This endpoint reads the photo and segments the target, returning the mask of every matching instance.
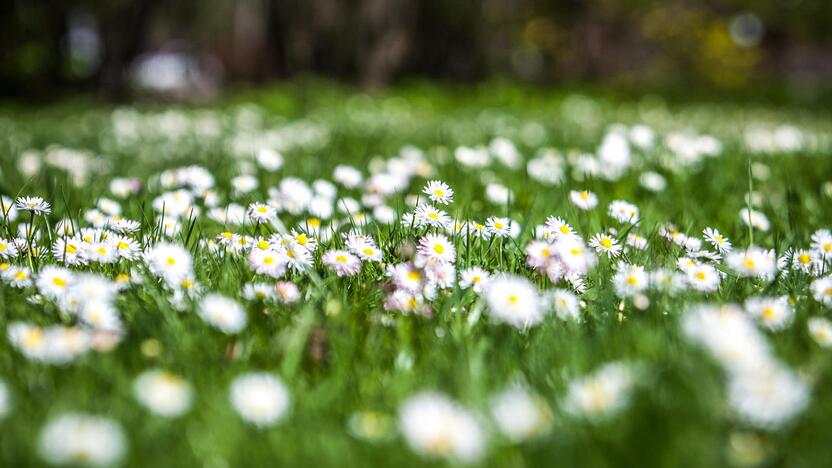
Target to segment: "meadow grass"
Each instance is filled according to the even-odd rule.
[[[469,89],[416,86],[366,95],[327,85],[299,86],[240,93],[215,104],[110,106],[83,102],[37,109],[8,108],[0,120],[0,193],[8,197],[41,196],[52,205],[51,215],[34,215],[21,209],[15,221],[3,219],[0,237],[30,247],[3,261],[32,275],[63,260],[51,252],[60,219],[70,220],[77,229],[95,223],[89,212],[104,198],[117,200],[123,216],[142,223],[132,236],[144,251],[164,241],[184,246],[193,258],[193,279],[201,291],[176,301],[172,288],[150,271],[141,259],[70,266],[74,272],[89,271],[111,280],[126,273],[128,285],[112,300],[122,326],[112,350],[90,350],[61,365],[30,359],[7,334],[10,323],[25,322],[44,327],[59,324],[97,330],[60,302],[40,296],[35,285],[13,286],[8,278],[0,286],[0,377],[8,390],[7,413],[0,421],[0,458],[6,467],[43,464],[42,430],[50,420],[66,412],[90,413],[116,421],[126,440],[121,463],[131,466],[414,466],[463,463],[455,456],[430,458],[412,448],[399,426],[402,403],[419,391],[439,391],[474,415],[485,447],[471,463],[493,466],[762,466],[819,467],[828,464],[832,407],[830,354],[807,329],[810,318],[829,316],[829,307],[812,294],[811,283],[828,275],[829,259],[821,256],[817,272],[792,269],[792,259],[773,276],[741,277],[723,258],[697,260],[720,271],[719,289],[705,293],[685,284],[672,293],[650,287],[628,297],[612,285],[617,266],[632,264],[684,274],[677,264],[694,250],[664,238],[670,222],[687,238],[701,238],[705,227],[715,227],[740,251],[754,244],[781,257],[791,249],[810,249],[813,232],[829,228],[832,217],[832,120],[828,112],[762,104],[667,100],[652,95],[619,97],[598,92],[546,91],[493,84]],[[215,248],[220,232],[267,237],[280,229],[273,223],[228,224],[212,219],[203,193],[192,202],[202,210],[179,217],[179,233],[169,236],[152,202],[179,185],[167,183],[161,172],[198,164],[212,174],[219,206],[265,202],[286,177],[332,180],[337,165],[352,165],[365,175],[393,170],[384,161],[409,152],[421,155],[404,188],[381,198],[397,214],[393,223],[355,221],[356,216],[372,216],[372,208],[361,207],[361,213],[335,211],[336,233],[321,235],[311,268],[283,275],[300,288],[300,299],[292,303],[243,299],[243,286],[255,279],[272,285],[276,280],[253,273],[246,255]],[[423,300],[427,306],[409,314],[383,307],[393,288],[386,266],[408,261],[422,236],[445,231],[398,220],[428,197],[420,191],[429,180],[443,180],[455,191],[452,204],[440,207],[453,219],[485,221],[489,216],[508,217],[521,227],[518,237],[475,238],[470,234],[447,235],[455,247],[457,272],[471,266],[527,277],[539,291],[572,290],[581,302],[578,320],[563,320],[550,311],[538,325],[515,328],[496,319],[483,296],[454,284]],[[730,404],[726,365],[682,331],[683,316],[697,304],[741,304],[753,296],[786,297],[793,317],[778,331],[755,325],[773,357],[806,384],[809,400],[791,416],[772,424],[758,424]],[[597,254],[597,264],[583,275],[584,288],[529,268],[526,247],[549,216],[562,216],[585,240],[612,227],[620,243],[636,232],[649,243],[644,251],[630,246],[617,259]],[[267,371],[280,378],[292,396],[288,413],[275,425],[255,427],[229,405],[229,384],[248,371]],[[492,414],[492,396],[518,382],[539,398],[551,416],[537,436],[511,443]],[[632,385],[605,398],[622,398],[622,407],[597,415],[569,410],[567,396],[576,381],[613,361],[632,368]],[[192,406],[175,419],[158,416],[136,401],[136,376],[154,367],[178,374],[193,388]],[[365,261],[355,276],[337,276],[321,262],[321,252],[345,246],[342,235],[356,228],[373,237],[383,254],[382,262]],[[196,313],[201,295],[217,291],[243,305],[249,323],[241,332],[226,334],[210,326]],[[603,176],[580,156],[596,154],[606,134],[628,134],[631,158],[619,175]],[[525,164],[546,148],[556,149],[563,164],[562,181],[546,185]],[[716,155],[702,155],[667,143],[673,134],[712,136],[720,145]],[[616,222],[606,212],[613,200],[626,200],[639,208],[638,224]],[[494,160],[496,136],[510,140],[523,160],[515,169]],[[460,147],[480,147],[493,159],[483,168],[468,167],[456,159]],[[255,164],[254,155],[262,146],[280,150],[284,165],[272,173]],[[136,177],[142,188],[121,198],[112,194],[112,178]],[[573,189],[596,193],[599,206],[585,212],[569,200]],[[748,226],[738,213],[751,206],[771,223],[768,231]],[[653,143],[642,148],[632,141],[631,127],[645,123],[656,135]],[[277,216],[283,226],[302,228],[311,215],[279,210]],[[639,180],[647,170],[662,174],[667,187],[655,192]],[[258,188],[239,194],[231,178],[251,173]],[[486,196],[487,184],[500,184],[512,192],[502,203]],[[338,196],[361,200],[369,189],[338,184]],[[40,238],[19,234],[19,225],[32,221]]]

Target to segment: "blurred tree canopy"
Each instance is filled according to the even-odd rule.
[[[36,96],[77,89],[96,90],[111,96],[125,95],[131,88],[131,67],[141,55],[169,51],[196,57],[198,67],[226,82],[260,82],[306,74],[322,75],[368,87],[378,87],[402,77],[416,76],[452,80],[475,80],[495,76],[545,83],[577,80],[686,86],[695,83],[732,90],[762,80],[794,83],[803,89],[824,85],[832,76],[832,3],[827,0],[711,0],[702,2],[645,0],[181,0],[5,0],[0,3],[0,93],[7,96]]]

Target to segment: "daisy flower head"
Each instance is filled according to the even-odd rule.
[[[452,202],[454,193],[453,189],[449,187],[446,183],[438,180],[432,180],[424,187],[423,192],[425,194],[435,203],[439,204],[446,205]]]
[[[15,243],[3,238],[0,238],[0,259],[11,259],[17,257],[18,253],[18,249]]]
[[[312,254],[304,247],[292,241],[283,246],[278,248],[277,251],[282,254],[282,257],[288,267],[298,272],[303,272],[312,267],[313,263]]]
[[[574,191],[570,191],[570,199],[572,203],[582,210],[587,211],[592,209],[596,207],[598,203],[598,198],[594,193],[587,190],[580,191],[576,191],[572,190]]]
[[[13,222],[17,219],[18,215],[18,211],[13,200],[5,196],[0,196],[0,220],[11,222]]]
[[[622,298],[632,297],[646,289],[649,284],[648,275],[642,266],[636,265],[623,265],[616,273],[613,277],[612,281],[617,295]]]
[[[552,257],[555,253],[555,248],[552,243],[544,241],[535,240],[526,245],[525,251],[527,258],[526,262],[531,268],[540,269],[544,269]]]
[[[811,275],[819,275],[823,270],[824,265],[822,257],[817,257],[814,251],[805,250],[801,249],[794,252],[792,254],[787,260],[790,260],[792,269]],[[788,263],[782,267],[785,268],[788,264]],[[777,268],[781,268],[779,264]]]
[[[67,292],[73,279],[73,273],[69,269],[48,265],[41,269],[37,276],[36,286],[39,292],[43,295],[55,301],[62,299]]]
[[[226,334],[235,334],[243,330],[247,323],[247,316],[245,310],[235,301],[227,297],[217,293],[213,293],[205,296],[198,305],[198,314],[205,322]]]
[[[827,260],[832,258],[832,232],[825,229],[815,231],[811,237],[811,243],[810,248],[817,256]]]
[[[533,393],[522,385],[516,384],[492,397],[490,403],[491,414],[501,434],[513,443],[518,443],[545,435],[549,432],[553,418],[551,409],[544,399]]]
[[[424,285],[425,278],[420,270],[416,268],[413,264],[409,263],[401,263],[389,266],[387,275],[391,277],[395,286],[399,288],[403,289],[412,293],[420,293]]]
[[[552,240],[557,240],[563,237],[577,236],[577,234],[571,226],[566,221],[559,217],[550,216],[546,219],[545,226],[546,230],[550,233]]]
[[[573,293],[565,289],[554,289],[549,294],[548,298],[550,303],[558,318],[565,321],[568,320],[580,320],[579,298]]]
[[[813,317],[808,320],[807,324],[810,336],[814,339],[817,344],[824,348],[832,348],[832,321],[823,317]]]
[[[440,210],[429,204],[421,204],[415,209],[413,216],[414,226],[429,226],[442,228],[446,228],[451,222],[451,218],[444,211]]]
[[[744,307],[745,311],[767,329],[774,331],[782,330],[790,324],[794,316],[794,309],[785,295],[778,297],[752,297],[746,300]]]
[[[614,258],[619,256],[624,249],[612,235],[603,233],[599,233],[590,238],[589,246],[594,248],[598,254],[606,254],[608,258]]]
[[[724,237],[717,229],[708,227],[703,232],[706,241],[709,243],[721,253],[726,253],[731,252],[732,248],[733,248],[731,243],[728,238]]]
[[[609,216],[621,223],[637,224],[639,220],[639,210],[637,206],[622,200],[616,200],[611,202],[608,210]]]
[[[492,216],[486,220],[486,228],[490,235],[499,238],[516,237],[519,233],[519,226],[512,219],[500,217]]]
[[[290,393],[281,379],[269,373],[261,372],[254,372],[241,375],[232,382],[229,391],[229,398],[231,405],[243,420],[259,428],[265,428],[275,424],[285,417],[288,412],[291,401]]]
[[[278,281],[275,286],[275,292],[280,303],[289,304],[299,301],[301,295],[298,287],[295,283],[288,281]]]
[[[744,224],[763,232],[768,232],[770,229],[770,222],[764,213],[756,210],[749,210],[747,207],[740,210],[739,215]]]
[[[252,301],[257,300],[268,300],[274,298],[276,293],[273,287],[266,283],[256,282],[258,283],[246,283],[243,288],[242,295],[245,299]]]
[[[347,251],[343,250],[330,250],[325,252],[321,260],[323,264],[334,271],[338,277],[353,276],[361,269],[361,261],[358,257]]]
[[[496,320],[522,329],[539,324],[543,319],[546,311],[543,306],[543,302],[537,289],[529,280],[520,276],[508,274],[501,274],[492,278],[485,287],[483,292],[489,312]]]
[[[380,262],[383,257],[383,253],[377,246],[373,238],[367,235],[350,233],[347,237],[346,244],[347,249],[353,254],[358,256],[361,260],[366,261]]]
[[[132,260],[139,257],[141,253],[141,249],[139,243],[135,240],[129,237],[122,235],[114,235],[107,239],[114,253],[118,258],[122,258],[128,260]]]
[[[643,237],[638,234],[632,232],[627,234],[626,243],[628,246],[633,248],[637,250],[645,250],[648,245],[647,239]]]
[[[28,211],[33,213],[36,215],[46,214],[47,215],[51,213],[51,205],[42,198],[35,196],[18,197],[15,203],[15,208],[20,211]]]
[[[399,413],[399,424],[400,430],[409,445],[416,453],[429,458],[440,458],[470,462],[478,460],[485,452],[485,435],[476,417],[466,409],[442,394],[431,392],[423,392],[412,396],[402,404]]]
[[[139,375],[134,382],[133,391],[136,398],[145,408],[160,416],[170,418],[177,417],[187,412],[191,405],[193,397],[193,391],[189,383],[180,376],[163,370],[150,370]]]
[[[2,278],[9,283],[10,286],[20,289],[23,289],[32,285],[31,271],[26,267],[11,265],[2,273]]]
[[[276,219],[276,209],[269,204],[258,202],[249,205],[247,212],[250,219],[257,223],[267,223]]]
[[[476,293],[480,293],[487,284],[490,279],[490,273],[479,267],[471,267],[461,271],[459,284],[460,288],[465,289],[471,288]]]
[[[295,243],[306,249],[311,253],[315,252],[318,246],[318,240],[313,236],[311,236],[305,232],[292,229],[289,234],[294,242]]]
[[[183,247],[177,244],[163,242],[156,245],[145,252],[144,258],[149,270],[158,277],[163,279],[170,285],[176,285],[183,279],[193,275],[192,264],[192,258],[190,252]]]
[[[705,264],[696,264],[684,270],[688,284],[697,291],[704,292],[712,292],[718,290],[720,283],[720,276],[718,271],[713,266]]]
[[[38,445],[41,456],[47,462],[54,465],[79,464],[95,466],[110,466],[118,463],[123,457],[127,447],[126,439],[119,424],[109,418],[79,413],[66,413],[51,419],[40,432]]]
[[[631,389],[634,383],[633,372],[627,365],[620,363],[611,363],[604,366],[590,375],[576,379],[570,382],[564,404],[566,411],[574,416],[590,418],[599,418],[611,416],[623,409],[629,401]]]
[[[417,250],[419,254],[427,258],[440,263],[454,263],[456,259],[455,256],[456,252],[453,244],[443,234],[428,234],[420,239]]]
[[[582,239],[576,236],[561,238],[555,245],[560,263],[564,272],[568,274],[571,273],[582,275],[586,274],[590,268],[594,267],[597,262],[597,258],[594,253],[587,248]]]
[[[752,277],[766,279],[772,279],[776,273],[776,259],[772,251],[767,251],[758,247],[750,246],[746,251],[734,251],[726,256],[726,262],[731,269],[739,276],[744,277]]]
[[[266,249],[252,249],[249,254],[248,259],[248,263],[251,270],[258,274],[265,275],[274,278],[279,278],[285,275],[287,270],[287,262],[284,255],[275,249],[268,248]]]
[[[832,307],[832,276],[826,276],[815,280],[809,285],[815,300],[828,307]]]

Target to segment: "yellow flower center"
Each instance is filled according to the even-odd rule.
[[[706,275],[704,272],[700,271],[699,271],[694,274],[694,277],[699,280],[704,280],[706,279]]]
[[[271,257],[265,257],[263,261],[265,263],[263,264],[269,265],[273,263],[274,261],[275,260]]]
[[[268,249],[269,248],[269,244],[268,242],[264,240],[260,240],[257,245],[259,249],[264,250]]]
[[[25,272],[21,271],[20,271],[15,274],[15,278],[18,280],[24,280],[27,278],[27,274]]]
[[[603,237],[600,241],[600,245],[607,249],[611,248],[612,246],[612,241],[611,239],[607,237]]]
[[[519,299],[517,295],[513,294],[509,294],[508,298],[507,298],[509,303],[514,304],[516,304],[517,303]]]
[[[168,257],[166,261],[168,265],[172,266],[175,265],[176,261],[174,257]]]
[[[587,200],[589,195],[587,191],[583,191],[581,192],[580,193],[580,198],[583,200]]]
[[[300,234],[295,237],[296,242],[301,245],[306,245],[308,241],[308,240],[307,236],[303,234]]]
[[[428,216],[429,219],[434,220],[438,220],[438,215],[435,213],[429,213]]]
[[[743,262],[744,266],[749,269],[754,269],[756,266],[756,264],[754,260],[750,258],[746,258]]]
[[[570,233],[570,229],[565,225],[561,225],[559,229],[561,233],[565,234],[569,234]]]
[[[347,257],[344,255],[340,255],[336,256],[336,261],[340,262],[342,263],[347,262]]]
[[[188,279],[184,279],[181,283],[181,286],[186,289],[189,289],[193,287],[193,283],[192,281]]]
[[[638,280],[636,277],[632,276],[628,276],[626,279],[627,284],[631,285],[635,285],[638,284]]]
[[[811,262],[811,258],[808,254],[804,253],[800,254],[802,255],[799,255],[798,259],[800,263],[806,265],[810,263]]]
[[[307,220],[307,224],[312,227],[315,228],[319,227],[321,223],[320,219],[316,218],[310,218]]]
[[[128,248],[129,246],[130,245],[125,242],[121,241],[117,244],[117,248],[123,250]]]
[[[369,256],[374,254],[374,250],[368,247],[365,247],[362,251],[364,254]]]
[[[75,246],[71,245],[67,244],[69,245],[66,245],[65,250],[68,253],[73,254],[77,252],[77,248]]]
[[[504,226],[503,223],[499,222],[495,222],[494,225],[496,229],[501,230],[505,227]]]
[[[764,307],[762,310],[761,314],[764,319],[769,320],[775,317],[775,311],[770,307]]]
[[[417,271],[412,271],[407,274],[407,278],[411,280],[416,281],[420,280],[421,277],[419,272]]]
[[[444,248],[441,244],[438,244],[434,245],[433,249],[435,253],[440,254],[444,253]]]
[[[56,277],[52,279],[52,283],[57,286],[62,287],[66,286],[66,282],[63,278],[57,277]]]
[[[435,189],[437,190],[434,190],[434,194],[438,197],[444,197],[445,195],[443,191],[439,189]]]
[[[233,233],[228,231],[221,233],[221,236],[226,239],[231,238],[233,235]]]

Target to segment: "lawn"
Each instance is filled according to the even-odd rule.
[[[6,105],[0,115],[0,269],[0,465],[83,464],[142,466],[390,466],[454,465],[599,467],[826,466],[832,441],[832,322],[827,319],[832,302],[832,113],[783,103],[623,94],[600,90],[541,90],[494,83],[466,88],[413,85],[367,95],[320,82],[236,93],[214,104],[173,105],[145,102],[132,106],[76,101],[37,108]]]

